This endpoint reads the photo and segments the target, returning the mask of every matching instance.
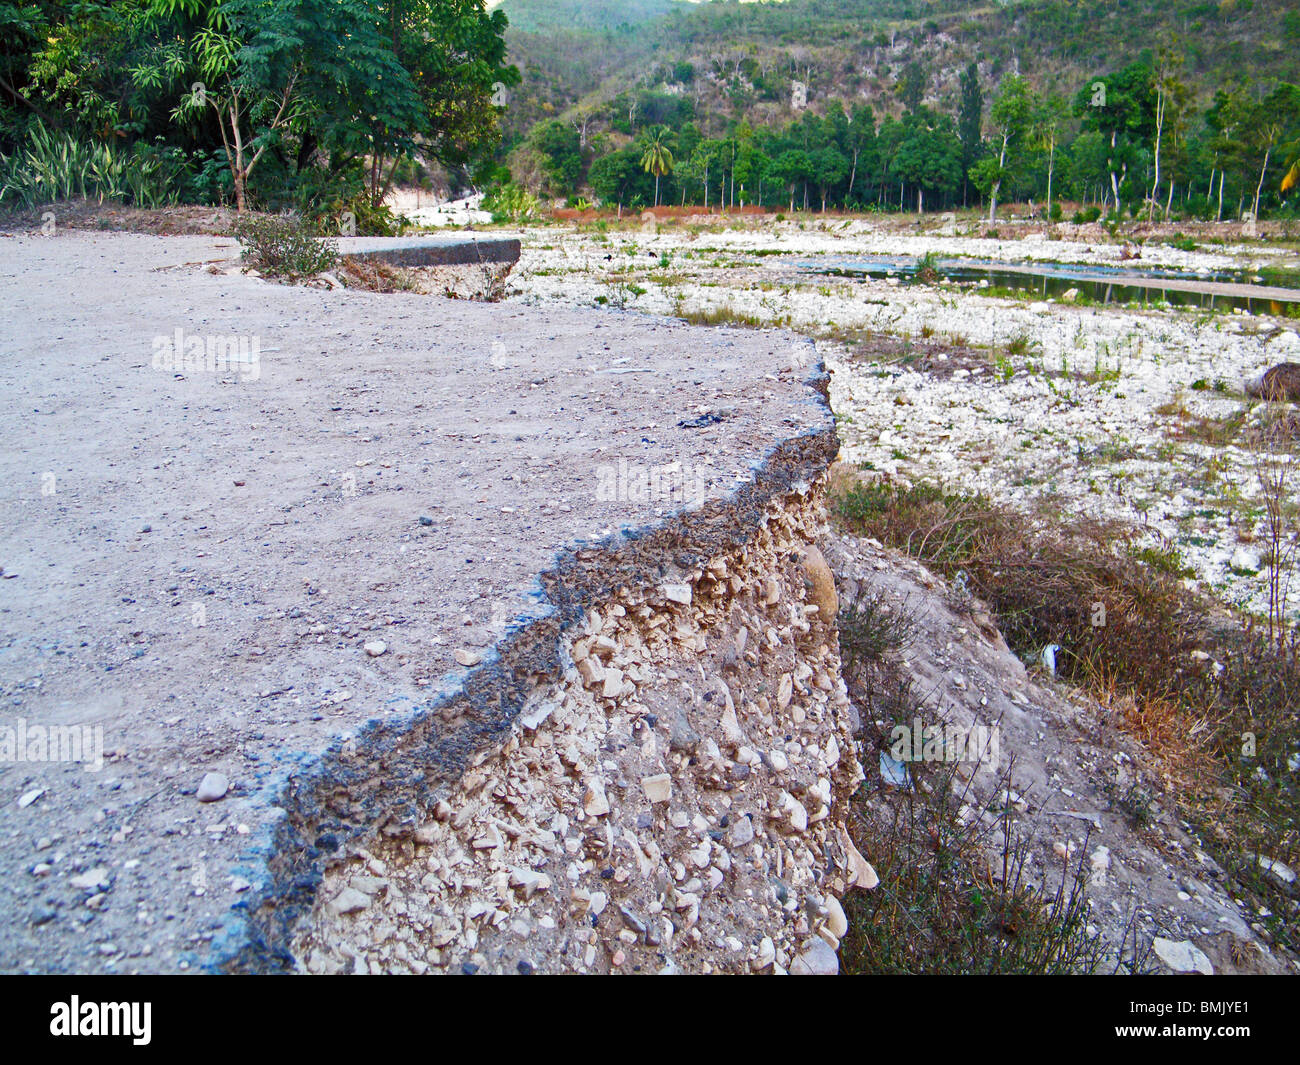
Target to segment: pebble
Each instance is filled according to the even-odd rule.
[[[671,777],[667,774],[659,774],[642,778],[642,786],[647,799],[653,804],[664,803],[670,801],[672,793]]]
[[[229,781],[223,773],[213,771],[204,775],[196,793],[196,797],[199,802],[209,803],[223,799],[229,791]]]
[[[660,589],[667,600],[683,605],[689,605],[692,601],[692,590],[689,584],[664,584]]]
[[[366,654],[371,657],[378,657],[383,655],[387,650],[387,646],[385,642],[381,640],[367,641],[363,647]]]
[[[584,799],[584,810],[588,816],[595,817],[607,815],[611,808],[604,790],[603,782],[594,779],[588,783]]]
[[[97,866],[83,873],[70,877],[69,882],[71,886],[80,890],[96,890],[109,887],[109,882],[105,867]]]
[[[752,842],[755,835],[752,821],[749,816],[741,815],[734,820],[728,832],[728,842],[733,849],[744,846]]]
[[[826,901],[828,910],[827,927],[837,940],[843,939],[848,929],[848,921],[841,904],[834,896],[828,895]]]
[[[481,663],[482,657],[480,653],[463,648],[459,648],[454,653],[454,658],[462,667],[471,667]]]

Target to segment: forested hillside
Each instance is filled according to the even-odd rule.
[[[1300,12],[1285,0],[1170,0],[1049,0],[1001,5],[944,0],[787,0],[781,3],[674,3],[669,0],[592,4],[553,0],[503,0],[510,56],[523,77],[510,99],[505,147],[514,177],[536,191],[565,197],[583,191],[606,199],[651,202],[653,176],[641,162],[652,139],[673,158],[672,168],[659,175],[660,200],[714,202],[744,184],[746,199],[802,205],[950,206],[994,195],[1047,198],[1048,192],[1125,207],[1150,197],[1204,213],[1238,208],[1285,209],[1279,183],[1293,158],[1298,128],[1294,93],[1284,87],[1299,80]],[[1110,108],[1091,106],[1099,81],[1111,92]],[[1002,89],[1008,90],[1001,122],[991,113]]]

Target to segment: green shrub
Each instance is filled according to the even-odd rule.
[[[538,217],[540,205],[538,200],[519,185],[510,183],[489,191],[483,198],[482,209],[492,214],[495,223],[516,223],[529,221]]]
[[[266,274],[294,279],[313,276],[334,267],[339,259],[337,244],[321,238],[316,227],[293,215],[270,216],[260,215],[245,215],[236,222],[234,234],[243,246],[242,260]]]

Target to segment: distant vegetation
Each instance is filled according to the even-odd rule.
[[[966,204],[1034,200],[1050,216],[1052,202],[1065,198],[1112,214],[1219,218],[1293,211],[1300,153],[1300,14],[1278,0],[1226,0],[1217,4],[1139,0],[1023,3],[987,8],[953,0],[808,0],[744,4],[721,0],[696,5],[654,0],[578,4],[569,0],[505,0],[510,57],[524,72],[506,116],[508,177],[552,197],[593,193],[611,206],[652,206],[656,181],[640,162],[652,140],[673,154],[673,170],[659,175],[658,202],[798,208],[947,209]]]

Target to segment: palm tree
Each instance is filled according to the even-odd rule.
[[[671,173],[674,165],[673,155],[666,142],[669,132],[668,127],[660,125],[654,128],[645,144],[645,148],[641,160],[641,165],[645,171],[655,176],[655,192],[654,205],[658,206],[660,178]]]

